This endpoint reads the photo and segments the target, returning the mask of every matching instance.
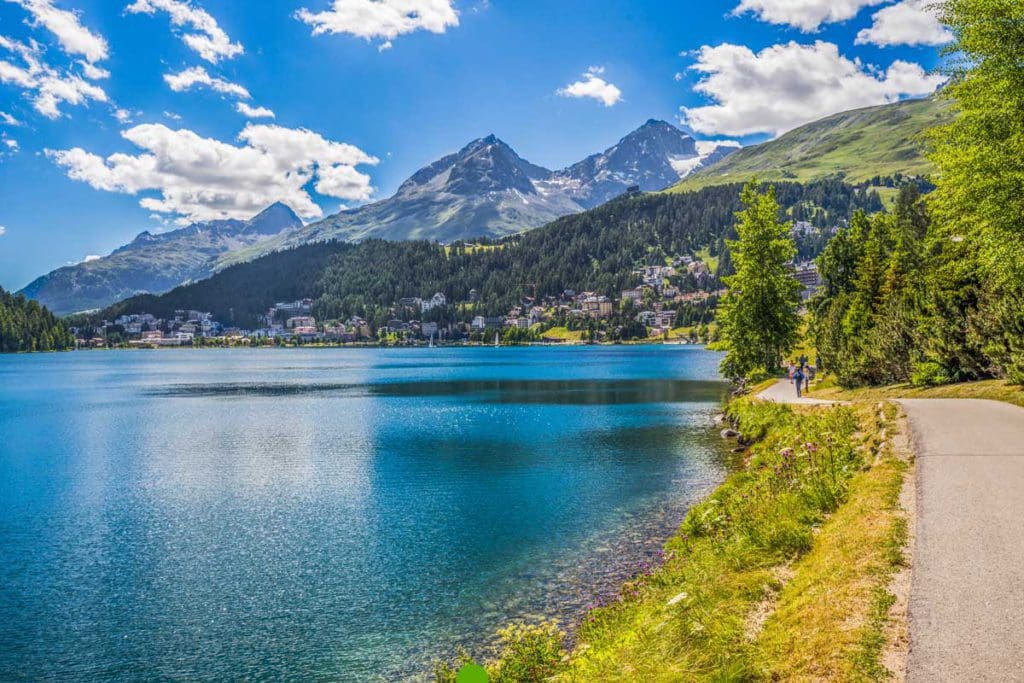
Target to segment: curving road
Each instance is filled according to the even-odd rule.
[[[917,683],[1003,681],[1024,681],[1024,409],[995,401],[956,399],[900,400],[910,421],[917,460],[917,525],[909,610],[910,646],[907,680]]]

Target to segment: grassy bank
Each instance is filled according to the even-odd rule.
[[[1012,384],[1004,380],[986,380],[980,381],[931,387],[917,387],[907,384],[846,390],[832,384],[823,384],[814,390],[814,397],[824,399],[854,401],[873,401],[900,398],[937,398],[982,399],[1001,401],[1024,407],[1024,387]]]
[[[891,576],[901,563],[906,526],[897,501],[907,464],[880,435],[894,430],[895,407],[880,411],[868,403],[840,407],[799,408],[763,403],[747,398],[732,403],[728,412],[751,447],[744,467],[688,514],[678,533],[665,545],[663,562],[623,585],[618,599],[593,609],[578,630],[571,654],[562,649],[563,636],[553,624],[513,627],[503,633],[504,654],[486,665],[492,681],[691,681],[812,679],[877,680],[886,677],[882,661],[888,607],[892,599],[886,590]],[[440,668],[437,680],[454,681],[454,668]]]

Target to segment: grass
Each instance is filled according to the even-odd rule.
[[[1024,387],[1012,384],[1004,380],[985,380],[980,381],[930,387],[916,387],[909,384],[903,384],[855,389],[843,389],[830,382],[823,383],[814,392],[815,398],[852,401],[874,401],[901,398],[938,398],[983,399],[1000,401],[1024,407]]]
[[[899,563],[906,530],[896,504],[905,465],[880,443],[878,432],[893,419],[894,407],[879,415],[872,405],[797,408],[744,398],[730,404],[729,414],[751,446],[745,466],[731,476],[713,495],[690,511],[677,534],[667,542],[659,567],[640,566],[634,578],[595,607],[578,630],[575,649],[566,657],[558,647],[562,634],[548,630],[533,631],[487,665],[493,680],[622,681],[843,680],[882,679],[881,654],[885,639],[888,576]],[[512,671],[531,671],[528,677],[505,676]]]
[[[571,331],[567,328],[563,326],[561,327],[554,327],[547,330],[542,333],[542,338],[570,341],[581,341],[583,332],[579,331]]]
[[[930,175],[935,170],[924,154],[923,131],[950,119],[948,102],[932,97],[845,112],[800,127],[774,140],[736,152],[722,161],[694,174],[669,190],[673,192],[691,191],[726,183],[745,182],[755,176],[762,181],[786,181],[805,182],[840,176],[853,183],[866,181],[877,175],[891,176],[898,172],[911,175]]]
[[[888,610],[895,598],[886,589],[889,578],[904,562],[902,549],[907,539],[907,524],[899,508],[899,497],[907,462],[886,449],[878,464],[853,476],[847,502],[821,527],[811,551],[794,565],[794,577],[783,589],[776,608],[755,643],[758,676],[771,680],[883,680],[888,676],[881,664]],[[886,423],[895,419],[895,406],[887,405]]]
[[[707,265],[712,273],[716,273],[718,269],[719,257],[710,255],[710,249],[706,248],[696,251],[696,256]]]

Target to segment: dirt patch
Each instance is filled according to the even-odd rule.
[[[760,634],[769,618],[775,611],[782,590],[789,581],[794,577],[795,573],[791,563],[774,567],[771,571],[773,581],[765,586],[764,595],[759,603],[748,614],[745,626],[745,637],[748,642],[754,642]]]
[[[896,422],[898,429],[892,437],[892,446],[895,455],[909,464],[904,476],[899,502],[907,527],[907,541],[903,551],[903,564],[892,576],[887,590],[896,598],[889,610],[885,632],[886,644],[881,660],[883,665],[889,672],[893,680],[901,683],[906,680],[908,655],[910,646],[908,613],[916,524],[916,481],[914,459],[909,427],[906,416],[902,411]]]

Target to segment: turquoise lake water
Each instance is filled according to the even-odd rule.
[[[580,348],[91,352],[0,357],[0,680],[401,680],[429,673],[431,661],[463,645],[481,647],[509,620],[554,616],[570,627],[590,602],[611,592],[678,527],[688,505],[711,490],[727,473],[730,459],[710,422],[727,389],[716,372],[720,356],[694,346]]]

